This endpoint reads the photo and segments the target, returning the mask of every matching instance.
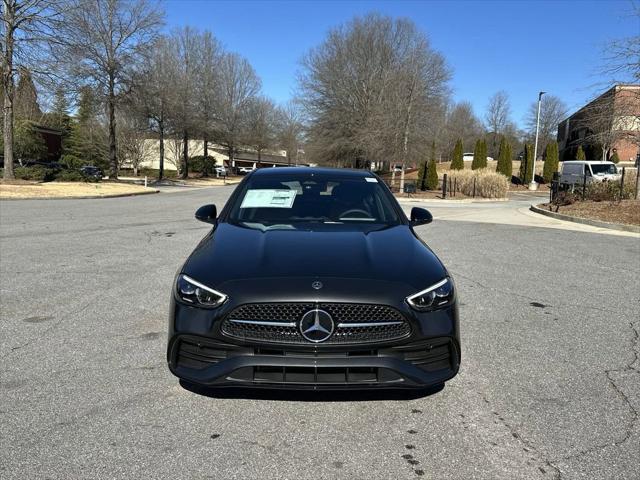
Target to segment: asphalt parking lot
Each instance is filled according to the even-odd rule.
[[[523,197],[508,203],[435,208],[436,221],[417,230],[451,270],[459,287],[463,349],[462,372],[440,391],[427,396],[408,397],[397,394],[234,392],[199,395],[183,389],[165,366],[167,307],[174,273],[208,228],[192,218],[196,207],[208,202],[222,205],[234,187],[217,187],[114,200],[0,201],[0,411],[0,478],[258,478],[289,479],[346,478],[369,479],[516,479],[543,478],[636,479],[640,477],[640,363],[638,359],[640,322],[640,237],[610,235],[584,229],[549,228],[559,224],[550,220],[492,223],[491,214],[514,219],[529,200]]]

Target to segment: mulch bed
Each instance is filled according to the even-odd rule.
[[[625,200],[618,202],[600,201],[602,202],[589,201],[587,200],[574,203],[570,205],[560,206],[557,212],[566,215],[612,223],[626,224],[631,225],[640,225],[640,200]],[[550,204],[543,204],[538,207],[555,212],[557,207]]]

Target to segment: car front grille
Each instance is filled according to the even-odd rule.
[[[248,341],[299,344],[310,344],[300,333],[299,322],[304,313],[317,308],[321,309],[330,314],[335,325],[335,331],[323,344],[341,344],[387,342],[407,337],[411,331],[410,325],[399,311],[389,306],[368,304],[326,303],[265,303],[263,304],[247,304],[239,306],[228,314],[222,324],[222,332],[227,336]]]

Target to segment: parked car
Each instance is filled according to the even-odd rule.
[[[103,178],[104,174],[102,170],[98,167],[88,165],[80,168],[79,171],[84,175],[88,177],[92,177],[99,180]]]
[[[224,166],[216,166],[215,169],[214,169],[217,176],[226,176],[228,175],[227,170]]]
[[[392,167],[392,171],[395,172],[402,172],[402,165],[398,164]]]
[[[215,205],[204,205],[195,212],[196,218],[213,226],[178,271],[172,288],[167,355],[169,369],[187,385],[325,389],[364,388],[424,388],[440,386],[458,373],[461,356],[456,288],[449,272],[431,249],[418,236],[413,228],[433,221],[429,211],[414,206],[409,219],[382,180],[368,171],[335,168],[261,168],[247,175],[219,214]]]
[[[471,153],[467,152],[468,153],[463,153],[463,161],[473,161],[474,157],[474,153],[472,151]],[[493,157],[488,156],[486,157],[487,161],[492,161],[494,160]]]
[[[238,171],[240,175],[245,175],[251,172],[256,168],[254,167],[240,167]]]
[[[620,181],[621,175],[618,171],[617,167],[613,162],[605,161],[563,161],[560,177],[560,185],[564,187],[572,187],[576,184],[582,184],[586,179],[586,183],[610,181]]]

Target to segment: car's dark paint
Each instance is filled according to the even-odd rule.
[[[411,211],[410,220],[412,226],[417,226],[431,223],[433,221],[433,217],[431,213],[427,210],[419,207],[413,207]]]
[[[171,296],[169,329],[168,360],[171,371],[186,381],[210,385],[244,385],[230,378],[236,369],[264,365],[335,367],[349,368],[358,365],[391,369],[403,377],[403,383],[391,387],[423,387],[441,383],[456,375],[460,360],[460,350],[457,302],[439,310],[422,312],[411,309],[405,298],[450,276],[440,260],[413,231],[413,226],[430,223],[433,216],[425,209],[413,208],[410,221],[387,189],[400,219],[400,224],[378,228],[318,224],[289,230],[258,230],[225,222],[230,210],[249,178],[255,175],[301,174],[318,173],[354,177],[375,176],[369,172],[344,170],[282,168],[257,170],[248,174],[234,192],[216,220],[216,206],[206,205],[196,211],[196,218],[214,226],[201,241],[179,272],[228,295],[227,302],[214,309],[201,308],[183,303],[175,293]],[[355,303],[387,305],[397,309],[412,326],[409,337],[375,346],[377,354],[355,358],[312,359],[295,356],[277,357],[259,355],[259,344],[227,337],[221,330],[222,320],[235,308],[242,304],[271,302]],[[452,346],[451,367],[437,372],[425,372],[409,362],[394,357],[399,350],[427,342],[427,351],[431,348],[430,341],[449,339]],[[212,342],[227,352],[228,358],[201,371],[180,366],[177,362],[178,346],[182,338],[196,338],[198,344]],[[311,344],[295,348],[318,353],[371,349],[371,346]],[[319,388],[309,384],[287,385],[287,388]],[[321,279],[323,286],[318,290],[312,288],[312,282]],[[322,385],[321,388],[349,388],[344,385]],[[248,354],[231,352],[256,347]],[[249,383],[248,386],[283,386],[279,385]],[[363,388],[390,386],[372,384]],[[396,349],[388,355],[385,349]]]

